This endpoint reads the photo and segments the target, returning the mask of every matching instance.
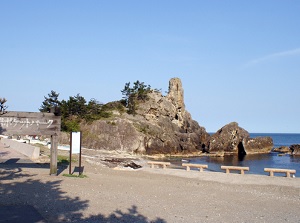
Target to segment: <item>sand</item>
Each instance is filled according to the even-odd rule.
[[[126,168],[109,168],[90,158],[87,154],[83,161],[85,178],[74,178],[62,176],[69,171],[64,169],[58,176],[50,176],[48,166],[35,164],[29,162],[6,165],[0,164],[0,205],[27,205],[31,205],[49,222],[300,222],[300,178],[273,177],[258,175],[246,175],[191,171],[171,169],[151,169],[144,162],[140,160],[144,167],[137,170],[133,170]]]

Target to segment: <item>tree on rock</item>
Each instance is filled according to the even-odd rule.
[[[125,105],[128,109],[128,113],[131,114],[136,114],[136,112],[138,101],[144,101],[148,100],[148,94],[151,90],[151,86],[149,84],[148,86],[143,83],[145,82],[141,82],[137,80],[137,81],[133,83],[133,87],[131,88],[130,86],[130,82],[126,83],[124,89],[122,90],[121,91],[124,96],[123,97],[125,104]]]

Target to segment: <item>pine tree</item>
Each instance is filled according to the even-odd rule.
[[[137,113],[136,112],[138,101],[145,101],[149,99],[148,94],[151,90],[151,86],[149,84],[148,86],[143,83],[145,82],[141,82],[137,80],[137,81],[133,83],[133,87],[131,89],[130,84],[130,82],[126,83],[124,89],[122,90],[121,91],[124,96],[123,95],[124,102],[125,100],[125,105],[128,109],[128,113],[133,115]]]
[[[54,92],[56,91],[51,90],[51,93],[48,94],[48,97],[44,96],[44,101],[43,101],[41,106],[39,110],[41,112],[51,112],[51,109],[55,108],[55,111],[59,110],[61,103],[58,99],[59,95],[59,93]]]

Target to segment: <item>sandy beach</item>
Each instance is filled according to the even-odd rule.
[[[1,150],[0,165],[0,207],[11,205],[29,205],[35,208],[47,222],[300,222],[300,178],[271,177],[259,175],[246,175],[205,172],[201,173],[195,170],[188,172],[183,170],[169,169],[152,169],[145,165],[140,169],[134,170],[127,168],[109,168],[84,158],[83,162],[85,178],[64,177],[62,173],[68,173],[67,169],[61,170],[58,176],[50,176],[48,166],[24,161],[9,164],[3,164],[4,160],[11,156],[17,157],[18,154],[8,154],[11,150],[0,145]]]

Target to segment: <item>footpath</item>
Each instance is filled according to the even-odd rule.
[[[6,205],[0,204],[0,223],[20,223],[18,222],[27,223],[34,223],[32,222],[42,223],[47,222],[41,215],[33,206],[29,205]],[[24,163],[27,167],[30,165],[35,165],[29,158],[22,154],[9,147],[4,145],[0,141],[0,185],[5,178],[4,173],[11,170],[18,168],[21,173],[20,165],[24,167]],[[38,168],[37,164],[34,168]]]

